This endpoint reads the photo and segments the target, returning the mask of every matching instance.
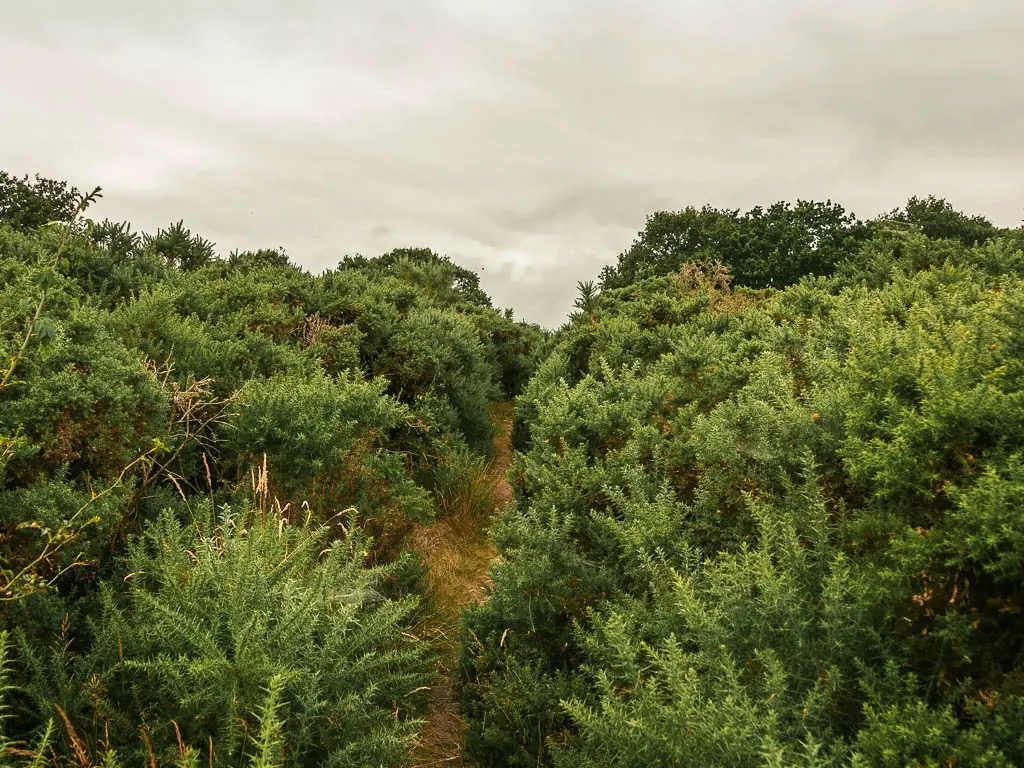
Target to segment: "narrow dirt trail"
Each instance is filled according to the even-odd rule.
[[[513,403],[501,403],[494,407],[493,418],[497,433],[494,439],[492,459],[485,473],[465,489],[453,514],[431,525],[418,528],[412,536],[413,547],[430,569],[427,580],[434,611],[421,631],[439,649],[439,659],[432,688],[426,722],[411,753],[413,768],[429,768],[437,766],[469,766],[462,755],[464,724],[453,685],[458,653],[458,630],[461,611],[473,601],[482,602],[488,580],[488,567],[495,554],[486,533],[492,514],[509,503],[513,493],[505,478],[512,456],[510,440],[513,416]]]

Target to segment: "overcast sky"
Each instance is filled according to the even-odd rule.
[[[106,191],[95,216],[129,221],[149,231],[180,218],[226,253],[232,249],[283,246],[295,261],[315,271],[335,264],[345,254],[377,255],[398,246],[429,246],[476,270],[498,305],[515,307],[519,317],[557,326],[571,304],[577,279],[591,278],[631,242],[649,212],[705,204],[744,208],[781,199],[832,198],[865,217],[898,206],[911,194],[941,194],[963,209],[1013,226],[1024,214],[1024,0],[361,0],[167,0],[0,0],[0,168],[19,174],[36,172]]]

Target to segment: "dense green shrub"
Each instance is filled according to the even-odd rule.
[[[215,513],[207,506],[198,507],[188,523],[167,512],[150,524],[143,538],[129,546],[122,569],[124,587],[105,586],[98,613],[88,622],[92,640],[86,653],[75,652],[81,640],[68,636],[46,651],[22,641],[21,653],[32,674],[26,691],[42,719],[63,711],[89,754],[112,748],[129,764],[143,764],[151,751],[160,764],[171,764],[182,742],[218,764],[233,765],[249,750],[269,690],[275,691],[283,764],[368,765],[400,763],[412,731],[417,689],[425,682],[424,647],[402,631],[416,600],[387,600],[378,590],[389,569],[363,566],[369,544],[349,518],[344,521],[349,532],[333,539],[327,526],[223,507]]]
[[[240,462],[240,469],[265,463],[270,495],[297,505],[305,502],[323,518],[340,509],[357,508],[362,522],[371,526],[383,547],[393,547],[407,531],[411,522],[427,520],[433,512],[426,491],[410,479],[403,456],[390,448],[396,432],[414,421],[409,409],[386,395],[387,380],[360,381],[350,374],[335,378],[319,372],[308,377],[281,376],[249,383],[238,402],[237,411],[224,426],[223,448]],[[242,480],[248,485],[248,476],[243,473]]]
[[[450,432],[456,432],[477,449],[487,449],[491,436],[489,405],[496,399],[495,372],[489,364],[476,329],[470,320],[455,312],[437,309],[410,310],[399,324],[373,369],[376,374],[386,376],[393,394],[401,400],[429,414],[428,421]]]
[[[1020,762],[1022,583],[1020,500],[1024,412],[1020,374],[1021,256],[996,239],[970,249],[959,241],[884,229],[846,258],[836,279],[807,278],[776,294],[747,292],[692,276],[714,265],[683,267],[681,277],[651,277],[592,296],[518,400],[520,453],[513,468],[517,503],[493,529],[500,558],[492,574],[493,594],[466,616],[463,692],[471,752],[483,763],[498,765],[1014,765]]]

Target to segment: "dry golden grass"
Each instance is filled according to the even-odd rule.
[[[513,411],[512,403],[502,403],[495,407],[494,419],[497,430],[491,463],[467,479],[462,494],[454,494],[446,503],[447,516],[431,525],[417,528],[412,535],[412,546],[430,570],[426,578],[433,610],[420,632],[438,648],[439,659],[431,692],[427,719],[411,755],[412,764],[417,768],[436,766],[467,766],[462,754],[464,724],[453,686],[454,668],[457,658],[457,632],[461,612],[470,602],[484,600],[488,568],[495,554],[485,533],[492,514],[511,500],[511,490],[505,479],[511,456],[510,439]]]

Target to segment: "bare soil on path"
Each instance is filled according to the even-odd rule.
[[[413,547],[429,570],[426,579],[433,612],[420,631],[440,651],[426,721],[411,755],[414,768],[431,768],[439,766],[470,766],[463,756],[464,723],[454,688],[454,676],[458,655],[458,630],[462,610],[472,602],[483,602],[488,581],[488,568],[495,555],[486,533],[491,517],[511,500],[512,492],[505,477],[512,458],[511,437],[513,403],[500,403],[494,407],[493,418],[496,430],[491,459],[485,475],[463,491],[465,497],[456,507],[455,513],[430,525],[417,528],[412,537]]]

